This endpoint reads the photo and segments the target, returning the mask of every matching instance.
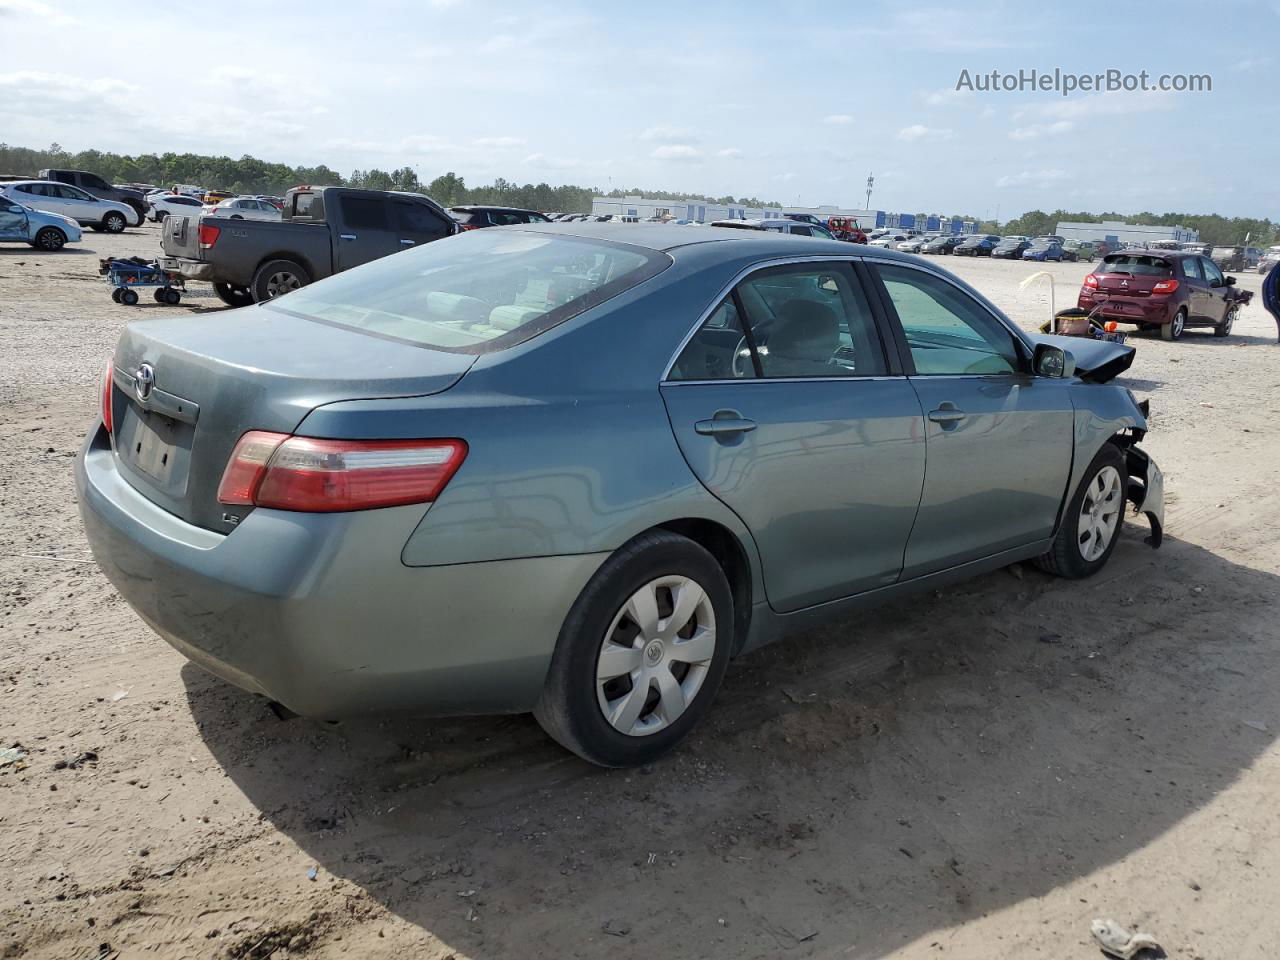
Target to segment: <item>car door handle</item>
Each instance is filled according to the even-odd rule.
[[[357,235],[353,234],[340,234],[340,239],[345,240],[357,240]]]
[[[415,241],[411,239],[402,239],[399,241],[401,245],[415,245]]]
[[[966,418],[965,412],[957,408],[952,404],[945,402],[939,408],[929,412],[928,417],[930,421],[942,424],[949,424],[958,422]]]
[[[727,435],[745,433],[753,431],[758,427],[755,421],[739,417],[718,417],[714,419],[697,421],[694,425],[695,432],[702,435]]]

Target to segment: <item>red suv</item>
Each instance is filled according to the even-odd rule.
[[[1212,327],[1215,336],[1224,337],[1230,333],[1238,307],[1234,277],[1225,276],[1211,260],[1199,255],[1159,250],[1127,250],[1106,255],[1093,272],[1086,276],[1078,298],[1078,308],[1091,311],[1100,306],[1096,316],[1100,319],[1135,324],[1142,330],[1159,329],[1164,340],[1179,340],[1188,327]]]

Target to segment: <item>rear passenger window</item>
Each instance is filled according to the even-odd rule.
[[[1198,280],[1203,278],[1198,259],[1193,257],[1182,259],[1182,264],[1184,275],[1189,279]]]
[[[356,229],[381,230],[389,229],[387,219],[386,202],[380,198],[368,197],[344,196],[340,199],[343,220],[346,226]]]
[[[733,296],[720,304],[682,351],[670,374],[671,380],[828,378],[884,375],[887,371],[883,350],[869,306],[850,266],[842,261],[818,264],[810,263],[769,268],[754,273],[738,285]]]

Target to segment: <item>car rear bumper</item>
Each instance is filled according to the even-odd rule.
[[[174,257],[160,257],[159,262],[162,269],[180,274],[184,279],[199,281],[211,281],[215,280],[213,264],[204,261]]]
[[[117,470],[105,431],[99,424],[86,443],[75,469],[80,510],[93,555],[111,582],[148,625],[187,658],[234,685],[277,701],[299,715],[328,718],[397,711],[431,715],[528,711],[536,703],[565,614],[607,554],[589,554],[410,568],[401,563],[401,549],[423,513],[421,505],[330,515],[256,509],[228,536],[192,526],[143,497]]]
[[[1091,312],[1101,304],[1101,308],[1095,316],[1100,319],[1143,325],[1163,325],[1170,322],[1174,313],[1171,302],[1166,299],[1111,298],[1103,299],[1081,295],[1078,299],[1077,308]]]

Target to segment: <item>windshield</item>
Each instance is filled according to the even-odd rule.
[[[347,271],[262,305],[304,318],[444,351],[479,354],[511,346],[530,338],[658,274],[672,262],[665,254],[627,244],[508,230],[474,230]]]
[[[1162,258],[1143,255],[1116,254],[1107,256],[1095,272],[1103,274],[1114,273],[1124,273],[1137,276],[1170,276],[1172,269],[1170,261]]]
[[[1229,246],[1225,247],[1214,247],[1212,251],[1212,256],[1232,256],[1238,253],[1242,252],[1242,248]]]

